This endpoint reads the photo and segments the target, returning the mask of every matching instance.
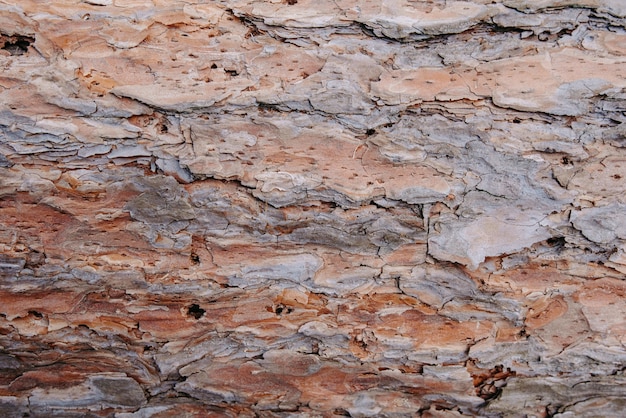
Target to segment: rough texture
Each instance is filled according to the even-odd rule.
[[[460,1],[360,0],[214,1],[116,0],[0,1],[0,416],[13,417],[337,416],[437,417],[482,416],[621,416],[626,406],[626,8],[623,0]]]

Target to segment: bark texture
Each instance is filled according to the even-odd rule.
[[[467,1],[273,0],[112,0],[0,1],[0,415],[4,417],[302,417],[621,416],[626,408],[626,5],[623,0],[477,0]]]

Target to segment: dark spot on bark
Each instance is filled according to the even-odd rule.
[[[283,304],[279,304],[275,306],[274,312],[278,315],[282,315],[283,313],[288,314],[292,313],[293,312],[293,308],[285,305]]]
[[[200,319],[204,315],[206,311],[203,309],[197,304],[193,304],[188,307],[187,311],[188,315],[192,316],[196,319]]]
[[[279,111],[279,110],[278,106],[272,104],[260,102],[258,104],[259,109],[265,111]]]
[[[559,248],[559,249],[564,247],[566,242],[565,237],[553,237],[551,238],[550,238],[546,241],[549,246]]]
[[[25,54],[28,50],[28,47],[34,42],[34,38],[25,36],[18,35],[12,36],[0,36],[0,40],[4,41],[2,48],[7,51],[12,55],[16,56]]]
[[[43,318],[43,314],[40,313],[40,312],[32,310],[31,310],[27,312],[29,313],[29,314],[34,316],[35,317],[39,319]]]
[[[366,135],[370,136],[376,133],[376,130],[371,128],[366,130]]]
[[[190,258],[191,262],[194,264],[199,264],[200,262],[200,257],[195,253],[191,253]]]

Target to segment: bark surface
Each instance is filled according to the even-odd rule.
[[[623,0],[372,1],[366,0],[221,0],[114,0],[0,1],[0,415],[4,417],[302,417],[621,416],[626,405],[626,6]]]

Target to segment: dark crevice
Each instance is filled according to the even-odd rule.
[[[561,249],[565,247],[566,241],[565,237],[561,236],[559,237],[554,237],[550,238],[545,242],[551,247],[553,247],[560,250]]]
[[[11,55],[16,56],[22,55],[28,52],[28,48],[33,44],[36,38],[20,35],[7,36],[3,34],[0,34],[0,41],[3,45],[1,49],[8,51]]]
[[[28,314],[34,316],[34,317],[39,319],[43,318],[43,314],[42,314],[39,312],[34,310],[30,310],[29,312],[28,310]]]

